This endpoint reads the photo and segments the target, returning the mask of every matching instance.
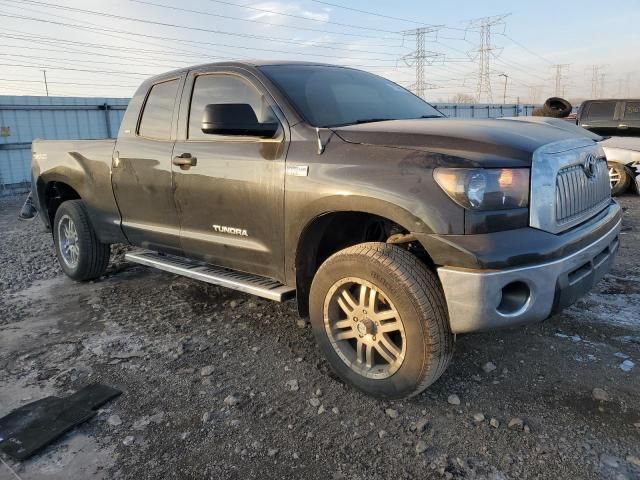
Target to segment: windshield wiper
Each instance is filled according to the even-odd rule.
[[[441,118],[444,116],[438,115],[424,115],[417,118],[423,119],[434,118]]]
[[[385,121],[394,120],[393,118],[370,118],[368,119],[359,119],[354,121],[353,124],[358,124],[369,123]]]

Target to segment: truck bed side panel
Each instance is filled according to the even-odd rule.
[[[116,140],[79,140],[63,141],[35,140],[32,145],[32,174],[35,181],[34,195],[36,196],[36,204],[46,225],[50,228],[50,220],[47,215],[45,193],[52,182],[62,182],[77,192],[88,208],[91,220],[100,240],[106,243],[126,242],[120,226],[120,214],[113,194],[111,182],[111,162]]]

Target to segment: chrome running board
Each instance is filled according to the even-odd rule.
[[[137,250],[125,254],[125,259],[129,261],[212,284],[222,286],[279,302],[295,297],[295,288],[283,284],[273,279],[245,273],[188,259],[160,254],[156,252],[144,250]]]

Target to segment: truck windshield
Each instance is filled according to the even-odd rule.
[[[258,68],[274,83],[289,100],[301,116],[311,125],[317,127],[332,127],[388,120],[442,117],[443,115],[430,105],[404,88],[384,78],[362,71],[343,67],[308,65],[271,65]]]

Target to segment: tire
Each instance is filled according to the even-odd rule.
[[[625,192],[626,192],[631,182],[631,177],[624,165],[616,162],[607,162],[608,164],[611,189],[611,196],[617,196]]]
[[[110,255],[110,245],[99,241],[92,226],[85,206],[82,200],[72,200],[63,202],[56,212],[53,227],[54,243],[59,264],[66,275],[77,281],[86,281],[95,279],[103,275],[107,268]]]
[[[398,246],[372,242],[361,244],[341,250],[330,257],[320,266],[313,280],[310,295],[310,318],[316,340],[334,371],[347,383],[371,396],[386,399],[397,399],[417,395],[438,379],[446,369],[453,355],[453,336],[450,330],[444,295],[436,276],[416,257]],[[357,298],[367,298],[360,306],[370,311],[358,310],[349,303]],[[377,346],[357,348],[363,342],[378,342]],[[381,331],[396,327],[400,328],[388,334]],[[382,318],[394,315],[394,311],[398,313],[392,320]],[[361,297],[363,285],[366,293]],[[371,350],[371,358],[365,355]]]
[[[572,110],[572,105],[567,100],[557,97],[549,97],[541,107],[536,108],[532,113],[533,116],[537,116],[559,118],[564,118],[569,116]]]

